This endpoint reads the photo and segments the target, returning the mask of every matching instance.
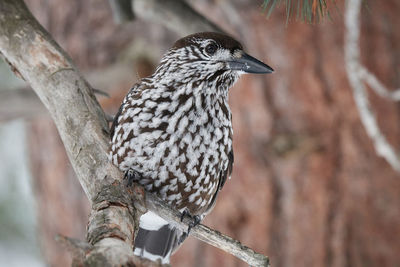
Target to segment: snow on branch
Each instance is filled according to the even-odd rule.
[[[360,30],[360,10],[362,0],[346,0],[345,19],[345,60],[347,75],[351,85],[354,97],[360,116],[362,122],[365,128],[367,133],[372,140],[377,154],[383,157],[391,166],[395,171],[400,172],[400,160],[399,156],[393,148],[388,142],[378,126],[377,120],[369,102],[365,84],[369,85],[378,95],[396,101],[400,99],[400,90],[390,91],[371,73],[360,63],[360,46],[359,42]]]
[[[133,256],[133,242],[139,216],[148,209],[159,213],[168,220],[175,221],[179,227],[187,229],[187,221],[180,222],[179,213],[169,208],[161,201],[144,192],[143,188],[137,187],[129,188],[122,183],[122,173],[108,161],[109,130],[105,115],[97,101],[89,84],[82,76],[67,55],[43,28],[31,14],[22,0],[1,0],[0,5],[0,52],[37,94],[53,118],[70,160],[83,189],[92,205],[92,209],[88,225],[87,243],[61,237],[57,238],[73,251],[76,257],[85,257],[77,261],[83,265],[120,266],[158,266],[160,265]],[[207,227],[199,224],[190,233],[197,238],[224,250],[254,266],[269,266],[268,257],[261,255],[242,245],[237,241]]]

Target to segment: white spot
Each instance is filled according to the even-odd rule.
[[[204,184],[207,185],[209,183],[210,179],[210,175],[206,175],[206,177],[204,181]]]
[[[154,181],[154,185],[155,187],[159,187],[161,184],[161,180],[158,179]]]
[[[169,191],[174,192],[176,192],[178,188],[178,185],[173,185],[175,186],[169,186]]]
[[[170,256],[171,252],[169,252],[165,257],[159,256],[161,255],[156,255],[146,251],[145,249],[137,248],[135,248],[134,253],[134,255],[148,259],[152,261],[156,261],[161,260],[161,264],[169,264],[170,262]]]
[[[190,192],[192,188],[193,184],[191,180],[189,180],[186,184],[186,186],[184,190],[186,192]]]
[[[207,201],[205,198],[200,205],[202,207],[206,205],[207,203],[208,202],[211,200],[211,197],[209,201]]]
[[[201,192],[197,191],[196,192],[190,195],[188,199],[188,200],[191,204],[195,199],[195,198],[201,194],[199,193]]]
[[[156,102],[149,100],[148,99],[145,103],[145,106],[148,108],[152,108],[156,106],[158,104]]]
[[[120,147],[117,151],[117,155],[121,157],[124,153],[125,151],[125,147]]]
[[[203,199],[200,197],[200,199],[199,197],[195,203],[196,205],[200,205],[200,203],[201,203]]]
[[[169,191],[170,188],[169,185],[166,185],[162,187],[160,191],[160,194],[163,196],[165,196],[166,192]]]
[[[184,132],[185,131],[188,124],[188,120],[187,116],[185,116],[181,118],[178,126],[178,129],[180,132]]]
[[[150,211],[148,211],[140,217],[140,227],[147,230],[153,230],[151,231],[157,230],[164,226],[168,224],[168,222],[160,217],[154,213]]]
[[[167,180],[168,176],[168,171],[165,170],[165,168],[161,170],[160,169],[158,176],[160,182],[165,182]]]

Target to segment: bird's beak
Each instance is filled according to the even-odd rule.
[[[255,73],[259,74],[268,73],[272,73],[274,70],[270,67],[264,63],[249,55],[245,53],[243,53],[238,57],[236,57],[229,61],[228,62],[229,69],[234,70],[242,71],[248,73]]]

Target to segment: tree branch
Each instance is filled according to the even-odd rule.
[[[230,254],[244,261],[251,266],[269,266],[269,258],[243,245],[238,241],[231,238],[223,234],[204,225],[200,224],[191,229],[190,235],[217,248],[221,249]],[[181,222],[181,213],[165,204],[164,202],[152,194],[146,193],[146,204],[147,208],[172,223],[177,227],[186,232],[190,221],[188,218],[184,218]]]
[[[398,101],[400,100],[400,89],[394,90],[395,91],[390,91],[378,80],[374,74],[370,72],[367,68],[361,65],[359,67],[359,74],[361,79],[373,89],[376,93],[382,97],[389,99],[389,100]]]
[[[82,186],[92,205],[92,211],[89,219],[87,239],[91,245],[60,238],[61,242],[73,247],[75,254],[85,257],[82,261],[85,265],[95,265],[110,266],[134,264],[141,266],[158,266],[159,264],[138,259],[133,256],[133,242],[140,215],[148,209],[156,212],[169,221],[174,221],[179,228],[187,229],[187,221],[179,222],[180,213],[167,207],[164,203],[153,196],[144,192],[143,188],[137,186],[130,188],[121,183],[122,174],[107,158],[109,142],[108,126],[104,114],[95,97],[89,84],[85,81],[64,51],[57,45],[31,14],[22,0],[2,0],[0,4],[0,52],[31,86],[49,111],[57,127],[72,165]],[[255,252],[236,241],[200,224],[191,231],[192,235],[224,250],[236,256],[254,266],[269,266],[268,258]]]
[[[132,9],[132,4],[131,0],[109,0],[109,3],[112,11],[113,17],[115,23],[120,24],[134,19],[134,17]]]
[[[56,124],[71,162],[83,187],[89,199],[93,199],[98,191],[98,184],[93,182],[106,180],[111,181],[113,177],[117,177],[121,174],[118,169],[110,163],[103,165],[107,161],[108,145],[108,126],[103,111],[100,107],[89,85],[81,76],[69,57],[51,38],[30,13],[22,1],[5,0],[1,2],[0,31],[0,51],[31,86],[49,111]]]
[[[98,203],[96,199],[105,186],[119,188],[123,188],[114,183],[115,179],[122,179],[122,173],[108,161],[107,157],[109,137],[108,126],[103,112],[94,96],[89,84],[83,79],[70,59],[62,49],[58,46],[30,13],[22,0],[2,0],[0,4],[0,52],[32,88],[37,94],[50,113],[57,127],[69,158],[85,193],[94,206]],[[135,210],[126,208],[131,205],[131,199],[122,198],[118,201],[125,205],[110,205],[102,210],[92,209],[91,218],[100,218],[104,221],[103,228],[93,227],[89,224],[88,230],[91,236],[98,236],[102,238],[93,238],[94,249],[89,254],[85,254],[87,262],[97,259],[100,251],[105,265],[119,265],[124,264],[132,260],[133,229],[135,229]]]
[[[46,110],[45,108],[37,96],[30,88],[24,87],[25,88],[12,89],[0,90],[0,122],[14,119],[22,117],[27,118],[33,117],[42,114],[46,114]]]
[[[383,157],[391,166],[395,171],[400,172],[400,161],[399,157],[383,135],[379,127],[374,113],[370,105],[364,83],[365,82],[380,95],[397,100],[398,92],[389,93],[384,87],[360,62],[360,47],[359,43],[360,27],[360,16],[361,0],[346,0],[345,21],[345,26],[346,30],[345,37],[345,60],[348,79],[353,90],[353,94],[360,116],[362,122],[367,133],[372,140],[376,151],[378,155]]]
[[[132,0],[133,11],[136,16],[152,22],[155,22],[165,26],[183,36],[198,32],[206,31],[223,32],[220,28],[199,13],[183,0],[170,0],[166,1],[162,0]]]
[[[31,118],[36,116],[48,114],[46,109],[43,104],[35,93],[31,88],[27,87],[20,87],[22,88],[0,90],[0,122],[20,118]],[[107,97],[109,97],[108,93],[97,89],[93,89],[94,93]],[[110,121],[108,117],[108,121]]]

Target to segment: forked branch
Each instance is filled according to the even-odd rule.
[[[347,74],[351,86],[353,91],[353,95],[360,115],[361,120],[365,128],[367,133],[372,140],[377,154],[383,157],[391,166],[395,171],[400,172],[400,159],[398,154],[389,143],[379,127],[377,120],[368,99],[366,88],[364,83],[368,84],[377,94],[392,100],[399,100],[400,94],[398,90],[391,92],[384,87],[380,81],[363,66],[360,60],[360,46],[359,42],[360,30],[360,12],[362,0],[346,0],[345,25],[346,30],[345,41],[345,59]]]

